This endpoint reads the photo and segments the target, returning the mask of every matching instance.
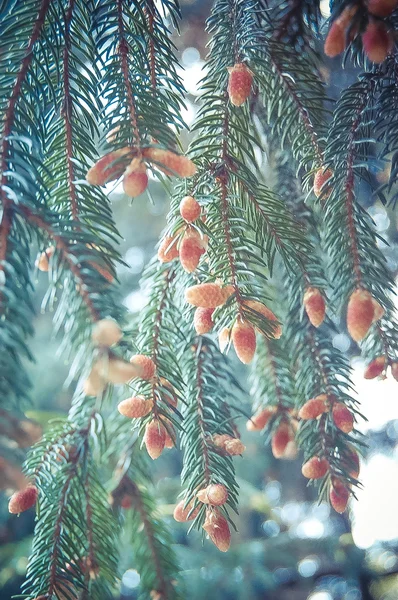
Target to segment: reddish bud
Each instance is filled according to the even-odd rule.
[[[264,409],[257,413],[258,414],[253,415],[251,419],[247,421],[246,427],[248,431],[259,431],[263,429],[267,424],[271,418],[275,415],[276,411],[276,407],[270,407]]]
[[[381,375],[386,367],[386,358],[383,356],[379,356],[369,363],[366,368],[364,374],[364,379],[373,379]]]
[[[214,308],[196,308],[194,315],[194,327],[197,334],[200,335],[206,334],[212,330],[214,323],[212,319],[212,316],[214,312]]]
[[[186,289],[185,294],[185,298],[188,303],[194,306],[204,308],[215,308],[221,305],[225,302],[225,297],[221,287],[215,283],[204,283],[192,286]]]
[[[371,294],[367,290],[361,289],[356,289],[351,295],[348,303],[347,312],[347,326],[349,333],[353,339],[357,342],[361,341],[367,334],[372,324],[374,316],[374,307]]]
[[[36,487],[30,484],[28,487],[21,491],[15,492],[11,497],[8,505],[8,509],[11,514],[19,514],[29,509],[35,505],[37,500],[38,495],[38,491]]]
[[[232,456],[237,456],[243,454],[246,448],[244,444],[242,443],[240,439],[236,438],[232,438],[230,439],[225,441],[224,448],[227,453],[228,454]]]
[[[209,536],[212,541],[219,550],[223,552],[227,552],[230,546],[231,536],[230,530],[226,518],[217,511],[213,509],[208,509],[206,513],[206,519],[203,528]]]
[[[166,236],[162,241],[159,246],[157,255],[160,262],[166,263],[171,261],[179,256],[179,252],[177,246],[177,238],[172,236]]]
[[[332,24],[325,40],[324,47],[324,51],[327,56],[332,58],[337,56],[343,52],[346,46],[346,35],[345,28],[339,23],[336,21],[332,23]]]
[[[309,479],[319,479],[325,476],[328,471],[329,467],[328,461],[324,458],[314,456],[302,465],[302,472],[303,476]]]
[[[279,339],[282,334],[282,328],[278,321],[278,320],[274,313],[266,306],[262,303],[256,300],[245,300],[243,304],[256,313],[262,316],[266,319],[275,323],[273,331],[269,336],[275,339]]]
[[[285,422],[282,422],[274,434],[272,438],[271,445],[272,453],[275,458],[282,458],[286,450],[287,446],[294,438],[293,430],[289,424]]]
[[[226,349],[229,345],[230,341],[231,330],[227,327],[225,327],[219,332],[218,337],[218,341],[221,354],[222,353],[224,353]]]
[[[311,323],[314,327],[319,327],[324,320],[326,307],[325,300],[322,294],[319,289],[312,287],[308,287],[305,292],[303,299],[304,308]]]
[[[44,252],[43,251],[35,261],[35,265],[40,271],[44,272],[48,272],[49,270],[49,263],[50,259],[54,254],[55,250],[55,246],[50,246]]]
[[[247,66],[243,63],[237,63],[232,67],[228,67],[229,76],[228,87],[228,93],[231,103],[235,106],[241,106],[250,96],[253,79],[253,74]]]
[[[391,372],[393,377],[397,382],[398,380],[398,362],[393,362],[391,365]]]
[[[90,168],[86,175],[86,179],[90,184],[103,186],[106,183],[116,179],[122,175],[126,165],[127,155],[132,151],[127,146],[118,150],[113,151],[107,154],[97,161],[94,166]]]
[[[327,181],[334,175],[330,168],[325,170],[323,166],[322,167],[315,173],[314,180],[314,193],[317,198],[321,197],[325,199],[329,197],[332,191],[330,186],[326,185]]]
[[[347,488],[340,480],[334,479],[329,493],[330,502],[335,511],[339,513],[343,513],[346,509],[349,497],[349,491]]]
[[[120,506],[125,509],[127,509],[131,508],[133,503],[131,495],[125,494],[122,498],[120,502]]]
[[[118,404],[118,409],[119,413],[128,418],[140,418],[145,416],[150,413],[153,407],[153,399],[145,399],[142,395],[141,396],[128,398],[124,400]]]
[[[189,223],[193,222],[199,218],[201,213],[201,206],[194,197],[190,196],[185,196],[182,200],[180,204],[180,212],[181,216],[185,221]]]
[[[130,363],[137,368],[138,377],[144,380],[149,380],[153,378],[156,371],[156,367],[154,361],[150,357],[140,354],[130,357]]]
[[[232,329],[231,336],[235,351],[239,359],[242,363],[247,364],[251,362],[254,356],[256,348],[256,336],[254,327],[248,322],[238,318],[235,323]]]
[[[196,166],[187,156],[179,155],[171,151],[158,148],[145,148],[142,152],[143,156],[149,161],[154,163],[157,167],[167,175],[180,177],[184,178],[193,176],[196,172]]]
[[[114,320],[110,319],[103,319],[96,322],[93,328],[92,333],[92,340],[95,345],[109,347],[119,342],[123,335],[123,334],[119,326]]]
[[[219,506],[225,504],[228,498],[228,491],[226,487],[222,484],[211,484],[206,488],[201,490],[197,493],[197,497],[199,501],[206,504],[210,504],[214,506]]]
[[[195,229],[191,231],[187,231],[184,235],[179,248],[179,256],[181,264],[185,271],[189,273],[193,272],[197,267],[201,257],[204,252],[204,242],[200,235]]]
[[[337,428],[345,433],[349,433],[353,430],[354,426],[354,421],[353,416],[349,409],[342,403],[335,403],[332,410],[333,420]]]
[[[392,38],[387,30],[386,26],[382,22],[370,20],[362,38],[363,48],[367,56],[371,61],[379,64],[383,62],[392,48]]]
[[[306,420],[311,419],[315,419],[322,414],[328,412],[329,409],[327,401],[328,399],[326,394],[322,394],[314,398],[310,399],[303,405],[299,411],[298,416],[301,419]]]
[[[165,446],[166,436],[166,430],[162,423],[158,420],[153,420],[147,424],[145,431],[144,438],[144,442],[148,453],[150,457],[154,460],[158,458],[162,453]]]
[[[368,0],[368,11],[374,15],[381,17],[385,17],[390,15],[394,11],[398,4],[397,0]]]
[[[186,502],[183,498],[176,506],[173,513],[174,519],[178,522],[185,522],[190,521],[195,519],[198,514],[200,510],[200,505],[193,509],[193,504],[192,500],[186,507],[184,507]]]
[[[139,161],[139,159],[134,159],[126,169],[124,172],[123,183],[123,188],[125,193],[129,196],[133,198],[137,197],[143,193],[146,189],[148,184],[148,179],[147,170],[145,164]]]

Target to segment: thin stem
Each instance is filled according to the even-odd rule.
[[[133,89],[131,83],[129,72],[130,71],[128,58],[129,48],[125,35],[125,31],[123,17],[123,0],[117,0],[118,24],[119,45],[118,49],[122,73],[127,96],[127,100],[128,108],[133,135],[133,143],[139,150],[140,146],[140,136],[137,121],[137,117],[134,99]]]
[[[76,190],[74,184],[73,144],[72,120],[73,116],[73,104],[70,92],[70,62],[69,58],[71,45],[70,28],[74,10],[75,0],[70,0],[65,19],[65,45],[63,53],[63,77],[64,99],[64,105],[61,113],[64,120],[65,130],[67,173],[67,179],[71,208],[71,214],[74,221],[78,221],[78,204]]]

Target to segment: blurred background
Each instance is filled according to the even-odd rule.
[[[395,380],[369,381],[363,380],[363,363],[353,356],[353,379],[367,422],[359,425],[369,444],[360,474],[365,489],[358,491],[358,501],[352,501],[348,515],[337,515],[325,504],[318,504],[314,490],[301,475],[300,457],[293,461],[276,461],[258,433],[246,433],[243,420],[239,423],[247,449],[243,458],[235,461],[241,490],[240,513],[230,552],[221,555],[210,542],[202,547],[201,536],[194,532],[187,538],[185,525],[172,520],[173,503],[180,489],[181,454],[177,449],[164,453],[154,467],[157,499],[174,537],[190,599],[244,600],[398,600],[398,384]],[[121,300],[131,313],[137,313],[147,300],[138,286],[142,270],[153,254],[160,233],[165,224],[168,207],[167,194],[157,180],[150,183],[151,202],[144,197],[138,198],[132,206],[119,187],[108,186],[116,222],[123,237],[120,250],[126,265],[119,268]],[[64,386],[69,366],[57,352],[60,340],[52,337],[52,314],[42,314],[40,304],[46,289],[46,274],[36,274],[37,283],[35,337],[30,347],[37,363],[28,367],[33,382],[32,407],[26,414],[44,425],[50,418],[67,414],[73,390]],[[0,494],[0,600],[7,600],[19,592],[27,562],[34,524],[34,512],[29,511],[16,518],[7,512],[8,489]],[[189,126],[195,117],[198,85],[206,52],[205,20],[212,4],[208,0],[182,0],[183,18],[181,36],[176,38],[185,86],[189,94],[184,118]],[[379,232],[394,244],[386,250],[390,266],[396,273],[398,256],[394,246],[397,236],[397,216],[391,211],[368,197],[362,198],[375,220]],[[342,73],[339,60],[328,62],[323,74],[331,97],[338,98],[341,89],[354,80],[356,72],[348,66]],[[136,599],[139,589],[139,576],[126,545],[121,573],[121,600]],[[332,342],[342,350],[350,350],[349,337],[340,332]],[[24,451],[16,445],[9,447],[16,469],[23,459]],[[236,362],[235,366],[243,387],[247,389],[245,369]],[[242,394],[242,408],[250,412],[249,396]],[[323,11],[328,16],[328,3],[323,2]],[[186,133],[182,142],[187,148],[189,137]]]

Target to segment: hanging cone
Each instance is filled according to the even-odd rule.
[[[201,206],[194,197],[190,196],[185,196],[182,200],[180,204],[180,212],[181,216],[186,222],[191,223],[198,219],[201,213]]]
[[[231,535],[227,520],[217,511],[213,509],[209,509],[206,513],[206,519],[203,528],[207,533],[212,541],[219,550],[225,553],[230,547]]]
[[[128,398],[124,400],[118,404],[118,409],[119,413],[128,418],[140,418],[145,416],[149,414],[153,407],[153,399],[145,399],[142,395],[141,396]]]
[[[238,318],[235,323],[232,329],[231,336],[235,351],[239,359],[242,363],[247,364],[251,362],[254,356],[256,348],[256,336],[254,327],[248,322]]]
[[[8,509],[11,514],[19,514],[29,509],[35,505],[37,501],[38,493],[37,489],[34,485],[30,485],[23,490],[16,492],[12,495],[9,501]]]
[[[103,319],[96,322],[93,328],[92,333],[92,340],[95,345],[100,346],[109,347],[119,342],[123,336],[122,331],[119,326],[114,320],[110,319]]]
[[[322,394],[314,398],[310,399],[303,405],[299,411],[298,416],[301,419],[306,420],[311,419],[315,419],[324,413],[328,412],[329,408],[328,403],[328,399],[326,394]]]

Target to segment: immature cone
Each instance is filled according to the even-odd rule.
[[[226,487],[222,484],[211,484],[206,488],[201,490],[197,493],[197,497],[199,501],[206,504],[210,504],[214,506],[219,506],[225,504],[228,498],[228,492]]]
[[[364,50],[369,60],[379,64],[383,62],[392,48],[393,41],[384,23],[371,20],[362,36],[362,42]]]
[[[315,174],[314,179],[314,193],[317,198],[321,197],[325,199],[329,197],[332,191],[330,186],[326,185],[326,182],[332,177],[333,173],[329,168],[325,170],[322,166]]]
[[[186,502],[183,498],[176,506],[173,513],[174,519],[178,522],[185,522],[190,521],[195,519],[199,512],[200,506],[193,509],[193,503],[192,501],[184,508]]]
[[[294,440],[294,437],[292,429],[286,422],[282,422],[274,434],[272,438],[271,445],[272,453],[275,458],[282,458],[290,441]]]
[[[330,502],[335,511],[341,514],[346,510],[347,505],[349,498],[349,490],[345,486],[340,480],[334,479],[331,486],[329,494]]]
[[[224,298],[224,302],[225,302],[235,293],[235,289],[233,285],[229,284],[222,287],[222,291]]]
[[[200,335],[206,334],[212,330],[214,323],[212,319],[212,316],[214,312],[214,308],[196,308],[194,315],[194,327],[197,334]]]
[[[314,456],[302,465],[302,472],[303,476],[309,479],[318,479],[324,477],[328,471],[329,467],[328,461],[324,458]]]
[[[206,513],[206,519],[203,528],[209,536],[212,541],[219,550],[223,552],[227,552],[230,546],[231,536],[230,530],[226,518],[217,511],[213,509],[209,509]]]
[[[156,370],[156,366],[154,362],[150,357],[140,354],[130,357],[130,363],[136,367],[138,373],[138,377],[144,380],[149,380],[153,378],[155,374]]]
[[[30,485],[23,490],[16,492],[12,495],[9,501],[8,509],[11,514],[19,514],[29,509],[35,505],[37,500],[38,495],[38,491],[36,487],[32,485]]]
[[[123,335],[122,331],[119,326],[114,320],[110,319],[103,319],[96,322],[93,328],[92,333],[92,340],[95,345],[109,347],[119,342]]]
[[[35,261],[35,265],[38,269],[39,270],[43,272],[48,272],[49,270],[49,262],[55,251],[55,246],[50,246],[43,252],[40,255]]]
[[[273,331],[270,336],[275,339],[279,339],[282,334],[282,326],[278,323],[278,320],[274,313],[266,306],[262,303],[256,300],[245,300],[243,304],[253,311],[261,315],[270,321],[275,322],[275,325]]]
[[[196,166],[187,156],[179,155],[171,151],[158,148],[145,148],[142,152],[143,156],[149,161],[154,163],[161,171],[170,176],[175,176],[184,178],[193,176],[196,172]]]
[[[243,454],[246,448],[244,444],[242,443],[240,439],[236,438],[232,438],[230,439],[225,441],[224,448],[227,453],[228,454],[232,456],[237,456]]]
[[[372,297],[372,302],[374,310],[373,322],[377,321],[383,317],[385,313],[384,309],[376,299]]]
[[[337,56],[343,52],[346,46],[346,33],[345,29],[339,22],[335,21],[332,24],[325,40],[324,47],[324,51],[327,56],[332,58]]]
[[[364,379],[374,379],[382,374],[386,367],[386,358],[383,356],[379,356],[369,363],[366,368],[364,374]]]
[[[200,235],[196,230],[185,232],[179,248],[179,257],[182,266],[186,272],[191,273],[197,268],[201,257],[204,252],[204,247],[203,240]]]
[[[201,206],[194,197],[190,196],[185,196],[182,200],[179,207],[181,216],[185,221],[189,223],[193,222],[199,218],[201,213]]]
[[[141,162],[137,163],[138,159],[134,159],[124,172],[123,183],[123,188],[125,193],[129,196],[133,198],[137,197],[143,193],[146,189],[148,184],[148,179],[147,170],[145,164]]]
[[[369,12],[374,15],[381,17],[385,17],[390,15],[394,11],[398,4],[397,0],[368,0],[368,4],[367,7]]]
[[[391,364],[391,372],[393,377],[397,382],[398,380],[398,362],[395,362]]]
[[[119,413],[128,418],[140,418],[145,416],[150,413],[153,407],[153,399],[145,399],[142,395],[141,396],[128,398],[124,400],[118,404],[118,409]]]
[[[231,103],[235,106],[241,106],[250,96],[253,79],[253,75],[249,68],[243,63],[237,63],[232,67],[228,67],[229,76],[228,87],[228,93]]]
[[[102,393],[106,386],[106,381],[101,375],[98,371],[95,365],[94,366],[88,377],[85,381],[83,385],[83,390],[85,395],[90,396],[97,396]]]
[[[353,416],[349,409],[342,403],[335,403],[332,410],[333,420],[337,428],[345,433],[349,433],[353,430],[354,426],[354,421]]]
[[[158,458],[161,454],[165,446],[166,436],[166,429],[160,421],[156,420],[153,420],[147,424],[145,431],[144,438],[144,442],[148,453],[150,457],[154,460]]]
[[[257,413],[258,414],[253,415],[251,419],[247,421],[246,426],[248,431],[259,431],[263,429],[269,421],[275,414],[276,410],[274,406],[269,408],[266,408]]]
[[[163,263],[167,263],[171,261],[179,256],[179,252],[177,246],[177,242],[176,237],[170,236],[166,236],[162,241],[159,246],[157,254],[159,261]]]
[[[242,363],[247,364],[251,362],[254,356],[256,348],[256,336],[254,327],[249,323],[238,318],[233,326],[231,334],[232,342],[236,353],[239,359]]]
[[[165,448],[170,449],[172,449],[175,445],[176,435],[174,427],[171,422],[167,419],[167,428],[165,427],[166,432],[165,437]]]
[[[228,346],[230,342],[231,331],[229,327],[225,327],[219,332],[218,336],[218,340],[220,352],[223,354]]]
[[[374,316],[374,306],[371,294],[365,289],[357,288],[351,295],[348,303],[347,312],[347,326],[350,336],[357,342],[361,341],[367,334],[372,324]]]
[[[98,185],[102,186],[111,181],[120,177],[125,169],[126,163],[126,157],[130,152],[130,148],[125,147],[120,149],[110,152],[97,161],[94,166],[90,168],[86,175],[87,182],[93,185]]]
[[[185,290],[185,298],[188,303],[194,306],[204,308],[215,308],[225,303],[225,297],[221,287],[215,283],[204,283],[196,285],[190,287]]]
[[[322,294],[319,289],[312,287],[308,287],[305,292],[303,299],[304,308],[311,323],[314,327],[319,327],[324,320],[326,307],[325,300]]]
[[[328,412],[327,396],[326,394],[322,394],[318,396],[309,400],[303,405],[299,411],[298,416],[301,419],[306,420],[311,419],[315,419],[324,413]]]
[[[104,367],[104,371],[105,377],[110,383],[117,384],[123,384],[128,383],[132,379],[138,376],[137,367],[119,358],[110,356],[107,366],[108,367]]]

